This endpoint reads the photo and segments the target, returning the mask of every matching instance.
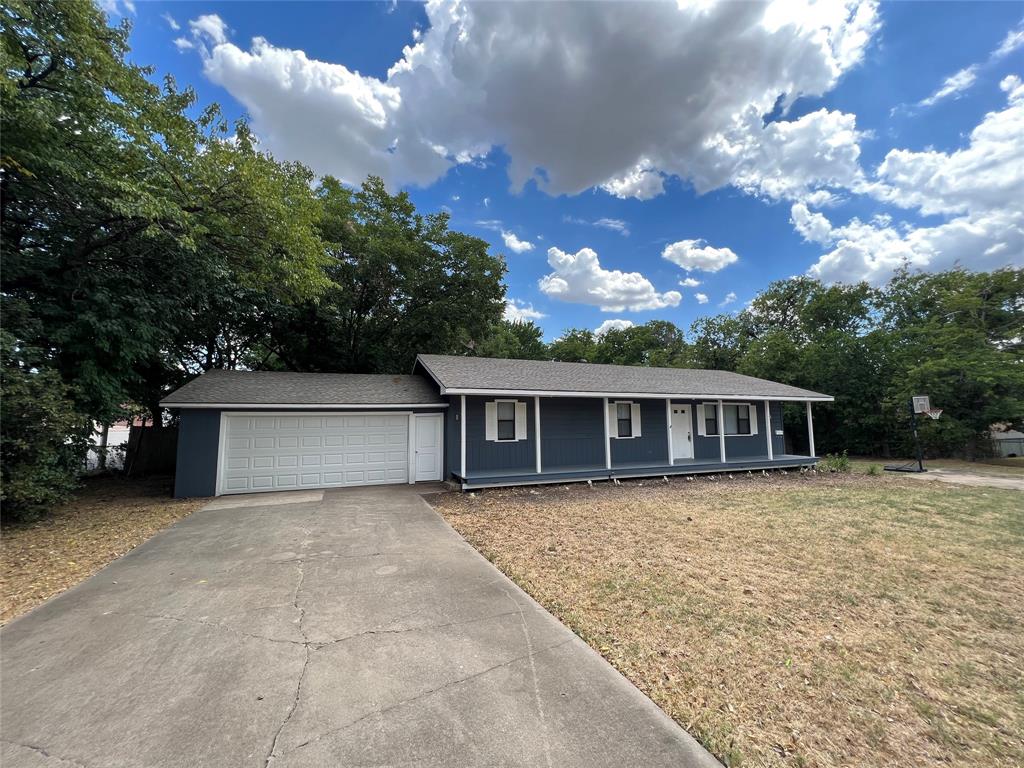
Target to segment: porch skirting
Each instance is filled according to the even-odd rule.
[[[777,455],[770,459],[766,457],[752,457],[723,462],[708,460],[680,460],[671,465],[656,465],[637,463],[622,463],[611,468],[587,466],[563,467],[539,473],[516,469],[476,473],[470,472],[466,478],[455,475],[454,479],[463,490],[522,485],[533,485],[638,478],[753,471],[809,467],[813,466],[819,461],[816,457],[796,455]]]

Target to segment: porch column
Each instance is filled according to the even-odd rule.
[[[718,399],[717,404],[717,421],[719,437],[720,457],[721,463],[726,463],[726,447],[724,427],[724,416],[723,401]]]
[[[666,398],[667,439],[668,447],[668,463],[671,467],[674,463],[673,434],[672,433],[672,407],[671,398]]]
[[[611,457],[610,430],[609,415],[609,401],[607,397],[603,399],[604,427],[605,453],[605,459],[606,469],[610,470],[612,466]]]
[[[769,400],[764,400],[765,421],[765,425],[767,448],[767,452],[769,461],[773,460],[773,432],[771,423],[770,404]]]
[[[535,449],[536,473],[541,475],[542,469],[541,436],[540,405],[540,400],[539,396],[534,396],[535,434]]]
[[[816,456],[814,438],[813,424],[811,402],[806,400],[806,411],[809,446],[809,453],[812,458]]]
[[[461,394],[460,399],[460,475],[465,481],[466,477],[466,396]]]

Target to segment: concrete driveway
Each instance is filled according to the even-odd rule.
[[[0,635],[2,671],[0,734],[3,766],[372,766],[385,765],[450,766],[718,766],[700,746],[594,652],[467,545],[410,487],[389,487],[220,499],[147,542],[82,584],[5,627]]]

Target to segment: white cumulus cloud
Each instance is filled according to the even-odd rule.
[[[828,219],[821,213],[810,211],[807,205],[803,203],[795,203],[791,209],[791,222],[798,233],[807,241],[822,244],[828,244],[831,240],[832,226]]]
[[[624,330],[635,326],[632,321],[625,319],[609,319],[604,321],[596,328],[594,332],[596,336],[603,336],[610,330]]]
[[[195,19],[190,21],[189,26],[195,36],[205,36],[211,44],[218,45],[226,43],[227,39],[227,26],[223,20],[216,14],[204,14]]]
[[[659,293],[648,279],[639,273],[604,269],[600,264],[597,253],[589,248],[583,248],[574,254],[564,252],[556,247],[548,249],[548,262],[553,271],[539,280],[539,288],[548,297],[570,302],[598,306],[602,311],[613,312],[650,310],[679,305],[682,297],[678,291]]]
[[[737,298],[737,294],[734,292],[729,292],[725,297],[721,303],[720,301],[719,307],[724,307],[731,304],[735,302]]]
[[[642,160],[639,164],[620,176],[608,179],[600,185],[602,189],[612,195],[621,199],[630,199],[647,200],[661,195],[664,191],[664,179],[661,173],[651,167],[648,161]]]
[[[702,305],[708,303],[709,299],[707,295],[699,292],[695,294],[697,302]]]
[[[684,279],[679,281],[679,285],[683,287],[691,288],[699,286],[702,282],[692,277],[688,277]]]
[[[510,322],[518,323],[538,320],[543,318],[547,315],[533,308],[533,305],[513,298],[507,298],[503,315],[504,319]]]
[[[171,30],[176,31],[180,30],[180,25],[172,15],[168,12],[164,12],[161,16],[168,25]]]
[[[688,239],[666,245],[661,254],[663,258],[674,263],[688,271],[697,270],[709,272],[716,272],[737,261],[739,257],[729,248],[716,248],[706,244],[703,239]]]
[[[1024,264],[1024,135],[1024,85],[1018,76],[1007,76],[999,85],[1007,95],[1007,108],[988,113],[970,135],[967,146],[952,152],[891,150],[863,191],[885,202],[928,215],[943,215],[947,221],[934,225],[894,224],[889,217],[877,217],[866,223],[856,217],[843,226],[834,226],[827,218],[797,203],[790,211],[795,228],[807,240],[831,247],[812,267],[810,273],[826,281],[882,283],[903,263],[922,270],[942,270],[958,265],[977,270]]]
[[[534,244],[528,241],[519,239],[512,231],[502,230],[501,234],[504,244],[510,250],[516,253],[521,253],[530,251],[534,249]]]
[[[213,14],[190,22],[209,44],[200,47],[206,77],[228,90],[246,108],[265,147],[279,157],[301,161],[355,184],[371,173],[382,175],[391,186],[431,183],[456,164],[476,161],[497,146],[507,152],[513,190],[532,180],[550,194],[573,194],[597,186],[616,196],[646,199],[662,193],[666,176],[686,178],[701,192],[728,184],[765,196],[795,198],[855,180],[858,135],[851,115],[826,111],[764,125],[761,116],[772,111],[781,96],[786,107],[799,96],[821,96],[861,59],[879,25],[875,0],[750,3],[463,3],[438,0],[425,6],[429,25],[382,79],[364,76],[338,63],[310,59],[302,50],[280,48],[257,36],[246,48],[228,40],[226,26]]]

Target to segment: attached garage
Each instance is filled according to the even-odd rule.
[[[236,414],[228,412],[223,414],[224,444],[218,490],[223,494],[270,490],[281,490],[395,483],[407,483],[409,479],[409,416],[381,414],[330,414],[306,412],[286,415]]]
[[[161,403],[180,415],[175,496],[197,496],[403,483],[441,479],[445,474],[443,402],[432,384],[420,376],[210,371],[170,395]]]

